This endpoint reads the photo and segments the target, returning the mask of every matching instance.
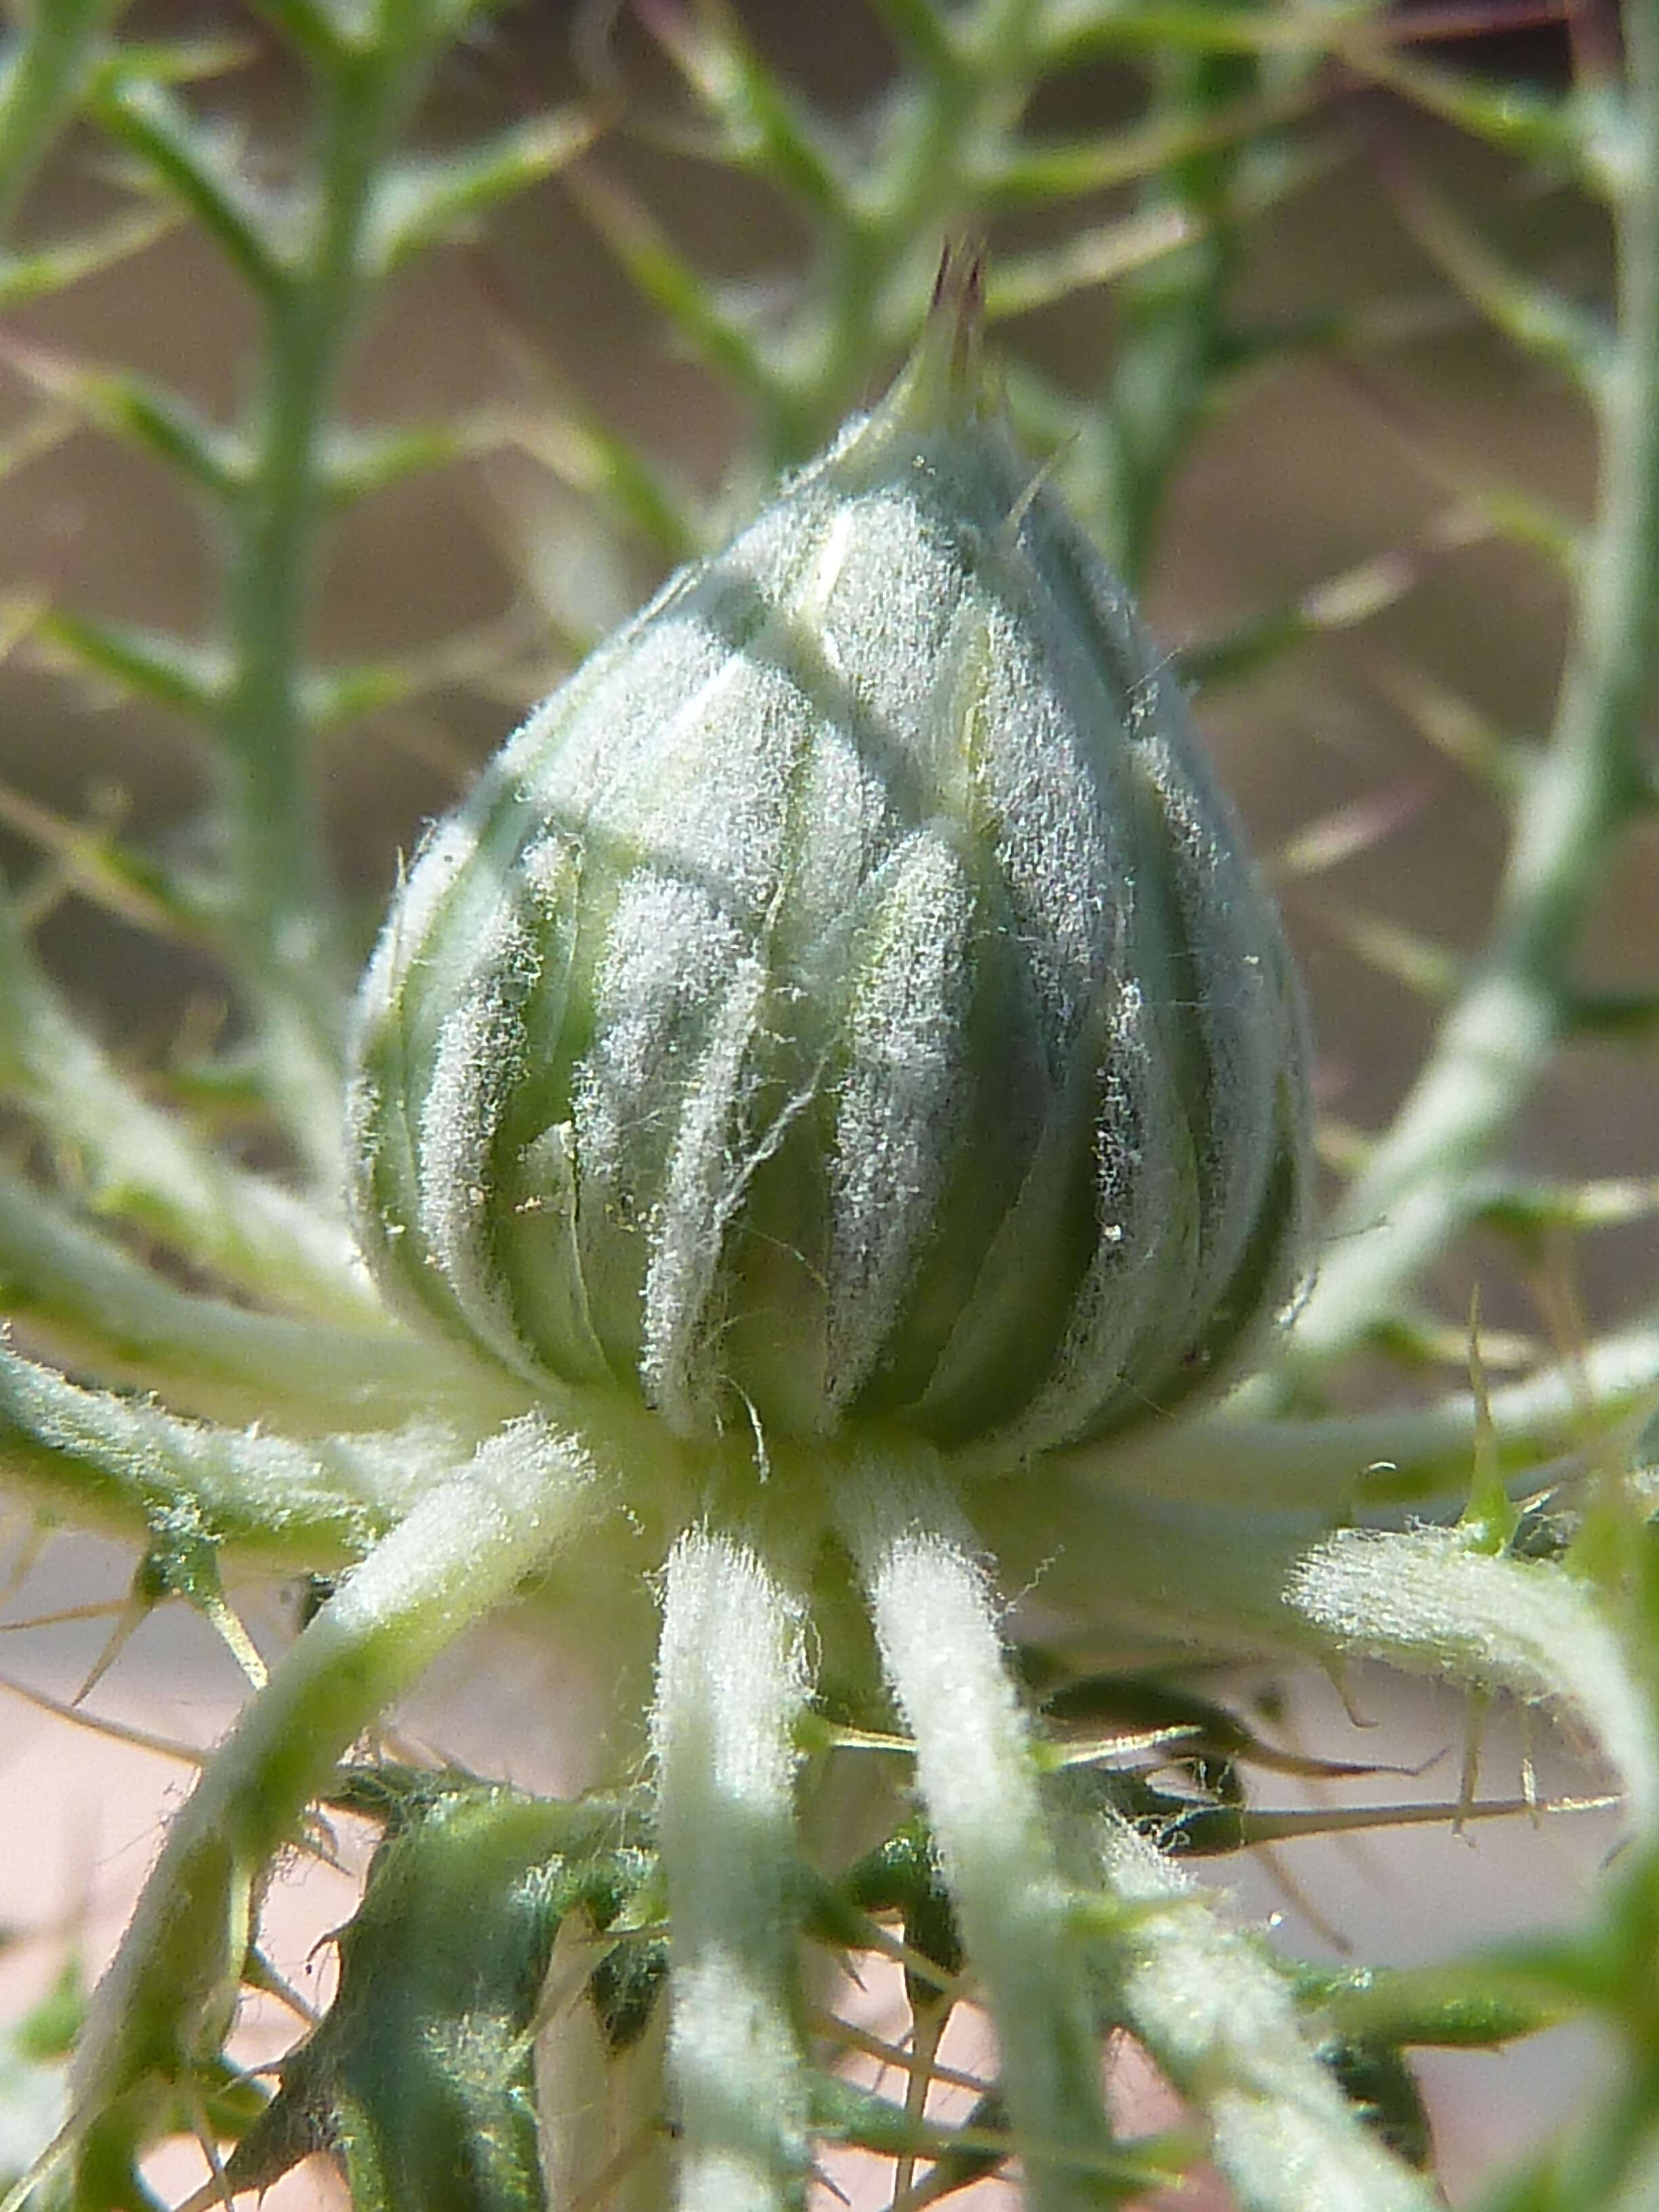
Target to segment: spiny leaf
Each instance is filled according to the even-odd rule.
[[[358,1911],[339,1936],[339,1991],[320,2025],[281,2065],[281,2090],[233,2154],[228,2173],[234,2188],[264,2187],[309,2152],[333,2152],[345,2169],[359,2212],[537,2212],[544,2202],[532,2076],[537,2013],[554,1941],[564,1919],[583,1908],[603,1925],[648,1860],[619,1845],[621,1825],[614,1803],[541,1801],[504,1788],[416,1777],[407,1792],[386,1799],[387,1822]]]
[[[1224,1856],[1267,1844],[1419,1826],[1462,1826],[1464,1822],[1536,1817],[1541,1814],[1609,1810],[1619,1802],[1612,1796],[1546,1802],[1528,1796],[1463,1803],[1388,1803],[1368,1807],[1310,1807],[1285,1810],[1226,1806],[1194,1806],[1164,1793],[1149,1793],[1164,1810],[1167,1844],[1185,1856]],[[1153,1809],[1131,1802],[1130,1809],[1143,1819]]]
[[[143,1540],[159,1509],[178,1507],[198,1512],[204,1526],[225,1542],[276,1562],[321,1568],[356,1559],[377,1531],[405,1510],[412,1497],[465,1455],[459,1443],[435,1430],[345,1434],[303,1445],[283,1437],[179,1419],[144,1401],[86,1389],[0,1347],[0,1464],[9,1484],[80,1526],[100,1526]]]

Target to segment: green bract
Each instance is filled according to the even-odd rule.
[[[528,721],[422,852],[393,908],[362,997],[355,1125],[358,1218],[382,1279],[535,1382],[605,1384],[639,1395],[684,1437],[745,1425],[806,1438],[880,1420],[944,1444],[1016,1454],[1093,1435],[1176,1402],[1221,1367],[1289,1288],[1304,1178],[1304,1058],[1298,997],[1279,927],[1196,744],[1184,703],[1129,603],[987,400],[970,270],[946,298],[899,386],[715,557],[687,568]]]

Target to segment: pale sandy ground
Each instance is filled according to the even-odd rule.
[[[107,1957],[170,1813],[188,1787],[190,1767],[57,1721],[8,1696],[0,1705],[0,1916],[10,1929],[37,1930],[0,1956],[0,2014],[9,2020],[45,1984],[57,1961],[62,1926],[84,1911],[84,1946],[94,1965]],[[1612,1837],[1606,1815],[1583,1814],[1486,1826],[1462,1840],[1440,1827],[1290,1846],[1282,1861],[1319,1918],[1369,1960],[1408,1961],[1440,1956],[1450,1946],[1568,1918]],[[1589,2037],[1567,2031],[1494,2055],[1429,2057],[1423,2067],[1453,2200],[1573,2109],[1595,2060]],[[419,1733],[526,1783],[559,1785],[558,1690],[538,1653],[522,1642],[497,1639],[458,1664],[410,1717]],[[1455,1791],[1462,1723],[1456,1701],[1375,1672],[1351,1684],[1351,1700],[1370,1726],[1356,1734],[1328,1685],[1298,1686],[1294,1723],[1303,1741],[1341,1756],[1413,1764],[1444,1754],[1421,1776],[1378,1775],[1324,1795],[1370,1803],[1446,1798]],[[93,1709],[186,1743],[210,1744],[234,1710],[235,1675],[202,1624],[177,1612],[149,1621],[88,1702]],[[302,1861],[276,1887],[267,1911],[267,1948],[295,1985],[317,2001],[326,1996],[332,1955],[322,1938],[349,1913],[355,1888],[346,1873]],[[0,1638],[0,1672],[58,1692],[73,1688],[107,1631],[99,1623]],[[117,1549],[75,1538],[56,1547],[7,1617],[122,1588],[126,1566]],[[1286,1943],[1317,1956],[1332,1949],[1261,1863],[1233,1863],[1225,1878],[1243,1917],[1281,1922]],[[339,2212],[344,2199],[330,2176],[307,2166],[267,2194],[268,2212]],[[1515,1788],[1520,1736],[1513,1716],[1490,1729],[1482,1775],[1489,1795]],[[1144,2069],[1129,2069],[1117,2086],[1120,2108],[1139,2126],[1166,2124],[1171,2107]],[[1540,1785],[1547,1795],[1583,1791],[1589,1780],[1556,1741],[1537,1742]],[[200,2154],[180,2144],[158,2160],[155,2178],[180,2197],[204,2178]],[[276,2055],[289,2029],[270,2008],[249,2016],[244,2047],[250,2063]],[[860,2209],[886,2202],[890,2169],[836,2170]],[[947,2057],[971,2072],[985,2061],[983,2028],[969,2018],[952,2034]],[[897,1990],[872,1985],[866,2014],[891,2035],[902,2030]],[[1307,1790],[1268,1775],[1258,1792],[1263,1804],[1305,1802]],[[962,2200],[980,2212],[1012,2204],[1012,2192],[990,2185]],[[1208,2191],[1182,2197],[1188,2212],[1214,2212],[1225,2198]],[[273,1604],[255,1632],[279,1638],[281,1614]],[[344,1834],[344,1856],[361,1866],[362,1839]]]

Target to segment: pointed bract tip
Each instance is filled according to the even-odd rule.
[[[986,247],[981,239],[960,234],[947,240],[943,250],[927,319],[908,368],[895,392],[907,414],[933,425],[960,424],[983,412],[990,396],[984,352]]]

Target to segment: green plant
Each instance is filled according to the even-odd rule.
[[[186,485],[210,520],[217,610],[201,638],[79,611],[33,583],[7,604],[14,649],[179,719],[200,764],[205,835],[148,843],[9,794],[4,817],[46,855],[0,923],[0,1065],[15,1141],[0,1182],[0,1253],[11,1311],[54,1364],[0,1352],[0,1452],[40,1527],[113,1528],[141,1547],[133,1605],[198,1607],[255,1685],[173,1828],[78,2039],[68,2119],[7,2203],[143,2205],[149,2148],[194,2131],[214,2168],[199,2202],[261,2185],[314,2151],[331,2153],[362,2207],[803,2203],[817,2145],[842,2142],[893,2162],[911,2212],[1018,2160],[1038,2209],[1127,2202],[1210,2155],[1243,2206],[1413,2208],[1437,2201],[1405,2052],[1501,2042],[1568,2017],[1598,2021],[1611,2038],[1605,2097],[1581,2129],[1492,2183],[1515,2212],[1645,2203],[1659,2154],[1659,1635],[1644,1426],[1659,1399],[1659,1342],[1641,1296],[1574,1316],[1573,1267],[1600,1224],[1641,1218],[1650,1182],[1545,1179],[1505,1165],[1519,1116],[1567,1053],[1650,1047],[1654,987],[1601,988],[1583,957],[1616,862],[1651,847],[1654,764],[1643,743],[1659,610],[1659,17],[1644,0],[1572,10],[1574,72],[1565,89],[1427,60],[1407,38],[1501,27],[1502,13],[1417,22],[1374,5],[879,0],[884,88],[849,117],[811,100],[723,0],[644,6],[587,39],[586,85],[566,105],[503,118],[486,65],[535,27],[469,0],[266,0],[219,39],[149,38],[112,0],[37,0],[17,24],[0,82],[0,300],[42,316],[183,222],[235,274],[257,319],[256,373],[225,420],[135,370],[8,340],[4,359],[29,399],[5,456],[21,470],[73,425],[123,441]],[[347,1007],[370,929],[341,885],[322,820],[324,750],[343,726],[497,674],[514,640],[487,638],[319,665],[319,563],[361,506],[444,465],[507,449],[562,483],[563,527],[617,559],[658,568],[708,550],[823,444],[912,341],[942,236],[986,230],[993,243],[985,313],[1022,438],[1048,459],[1023,491],[981,403],[976,302],[958,256],[911,389],[785,515],[855,467],[863,492],[899,427],[945,486],[945,516],[1010,507],[1008,567],[1042,585],[976,586],[983,638],[958,654],[965,727],[1026,622],[1121,683],[1125,744],[1182,712],[1121,609],[1067,607],[1062,495],[1138,589],[1147,581],[1183,467],[1233,408],[1311,356],[1364,386],[1389,346],[1411,342],[1372,301],[1249,319],[1273,227],[1356,164],[1439,277],[1429,329],[1475,310],[1537,373],[1558,380],[1597,446],[1594,511],[1575,526],[1532,488],[1495,489],[1405,417],[1448,509],[1403,550],[1374,556],[1183,656],[1207,699],[1358,630],[1476,543],[1552,562],[1571,609],[1553,720],[1542,736],[1511,737],[1443,684],[1383,662],[1377,685],[1487,793],[1505,837],[1492,912],[1473,951],[1456,955],[1350,908],[1349,937],[1431,1002],[1420,1065],[1375,1136],[1328,1127],[1341,1188],[1312,1285],[1257,1372],[1210,1411],[1125,1423],[1109,1401],[975,1449],[984,1419],[937,1440],[901,1392],[884,1423],[824,1386],[816,1442],[775,1341],[733,1353],[753,1429],[706,1415],[712,1277],[735,1208],[787,1244],[819,1090],[809,1083],[738,1176],[725,1124],[613,1176],[605,1341],[554,1318],[532,1358],[501,1318],[520,1208],[563,1203],[561,1109],[520,1079],[559,1021],[604,1027],[592,958],[554,1022],[543,984],[569,917],[615,895],[579,839],[580,889],[499,916],[489,902],[544,851],[520,835],[519,793],[486,786],[489,848],[443,927],[421,936],[397,905],[358,1044],[356,1212],[385,1279],[436,1310],[440,1326],[406,1328],[356,1259],[343,1199]],[[1328,1661],[1367,1655],[1573,1718],[1617,1776],[1627,1835],[1587,1922],[1430,1971],[1314,1972],[1231,1926],[1172,1861],[1275,1831],[1237,1778],[1266,1748],[1182,1685],[1192,1651]],[[1276,938],[1242,875],[1224,901],[1139,824],[1129,898],[1109,911],[1164,982],[1147,1061],[1194,1118],[1199,1091],[1234,1200],[1153,1114],[1124,1186],[1162,1177],[1129,1237],[1188,1303],[1139,1314],[1127,1384],[1158,1403],[1280,1282],[1282,1235],[1297,1212],[1299,1030]],[[534,402],[390,423],[357,421],[339,396],[371,314],[552,179],[744,422],[722,501],[544,382]],[[585,1644],[611,1705],[607,1787],[568,1803],[390,1756],[381,1718],[463,1630],[513,1601],[542,1607]],[[341,1941],[342,1984],[267,2102],[225,2052],[243,1988],[265,1985],[258,1899],[278,1856],[312,1833],[313,1808],[356,1814],[380,1831],[362,1911]],[[36,917],[64,887],[166,946],[206,958],[234,1009],[208,1053],[133,1074],[98,1040],[35,941]],[[783,280],[714,280],[632,179],[641,132],[784,208],[797,234]],[[805,1990],[860,1954],[902,1964],[914,2015],[901,2100],[854,2085]],[[611,1386],[629,1268],[627,1201],[658,1176],[708,1200],[640,1364],[654,1411]],[[1613,285],[1511,266],[1430,179],[1476,149],[1486,191],[1519,183],[1613,252]],[[1544,1343],[1490,1388],[1448,1256],[1494,1249],[1547,1294]],[[1103,2039],[1128,2030],[1190,2101],[1191,2133],[1121,2139],[1097,2094]],[[812,659],[823,609],[795,579],[734,641],[762,637],[820,717],[857,641]],[[962,2124],[926,2108],[952,2008],[988,1999],[1002,2070]],[[317,1609],[268,1676],[226,1592],[227,1572],[316,1577]],[[273,46],[301,88],[306,128],[259,159],[222,119]],[[1110,288],[1104,377],[1044,366],[1042,310],[1080,313]],[[1182,1206],[1206,1225],[1230,1206],[1254,1259],[1183,1289]],[[53,158],[96,145],[112,207],[52,230]],[[1020,1258],[995,1356],[1028,1358],[1041,1308],[1060,1302],[1039,1261]],[[1005,1645],[999,1606],[1040,1578],[1042,1649]],[[1309,868],[1352,851],[1376,823],[1351,809],[1291,856]],[[1266,976],[1248,1035],[1223,1018],[1228,975]],[[1139,1639],[1158,1656],[1132,1683],[1102,1676],[1098,1653]],[[580,599],[560,587],[537,629],[586,643]],[[62,2048],[54,2021],[20,2037],[14,2070]],[[1225,828],[1180,814],[1225,883]],[[675,1048],[712,1065],[721,1040],[688,1018]]]

